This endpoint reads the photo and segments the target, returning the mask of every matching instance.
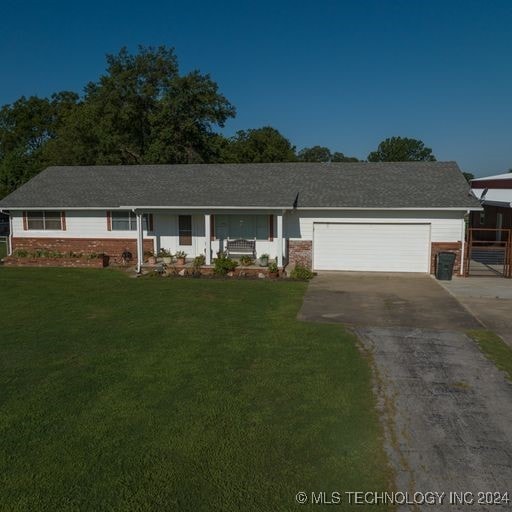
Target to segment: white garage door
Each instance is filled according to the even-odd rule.
[[[430,225],[426,224],[334,223],[314,223],[313,259],[314,270],[378,271],[389,272],[429,272]]]

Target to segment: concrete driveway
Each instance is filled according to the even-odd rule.
[[[485,358],[476,344],[463,331],[481,327],[480,323],[451,295],[429,276],[415,275],[340,273],[322,273],[311,282],[299,317],[304,320],[326,322],[340,322],[351,326],[361,341],[362,349],[373,363],[376,393],[390,461],[396,472],[396,490],[410,493],[432,491],[449,493],[463,491],[476,493],[490,491],[512,493],[512,385],[495,365]],[[448,493],[440,506],[404,506],[398,510],[495,510],[497,506],[469,505],[465,507],[450,505]]]
[[[311,281],[298,318],[306,321],[337,322],[353,326],[402,326],[445,329],[465,330],[475,328],[481,328],[481,324],[452,296],[443,289],[435,280],[423,274],[363,273],[343,272],[326,272],[320,274]]]
[[[465,307],[489,329],[497,333],[512,347],[512,280],[499,277],[471,277],[467,278],[458,278],[451,281],[440,281],[444,288],[460,301]]]

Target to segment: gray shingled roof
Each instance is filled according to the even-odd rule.
[[[249,207],[290,208],[298,195],[298,208],[346,207],[363,208],[457,208],[478,207],[479,203],[470,193],[470,189],[455,162],[401,162],[397,163],[306,163],[158,165],[116,166],[67,166],[49,167],[17,190],[0,201],[0,209],[27,208],[64,208],[97,207],[113,208],[125,206],[184,207]]]

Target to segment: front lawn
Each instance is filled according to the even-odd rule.
[[[296,510],[295,495],[298,491],[387,490],[391,484],[373,399],[369,366],[358,350],[353,337],[338,326],[297,322],[295,318],[307,285],[299,282],[226,281],[132,278],[113,270],[34,269],[0,268],[0,494],[1,511],[117,511],[176,510],[271,511]]]

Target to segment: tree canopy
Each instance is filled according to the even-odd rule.
[[[423,161],[435,161],[436,159],[432,153],[432,149],[425,146],[421,140],[403,137],[392,137],[386,139],[380,143],[376,151],[372,152],[368,155],[368,161],[373,162]]]
[[[328,148],[323,146],[315,145],[317,146],[303,148],[297,155],[297,160],[305,162],[358,162],[359,160],[354,157],[349,157],[345,156],[342,152],[333,152]]]
[[[295,147],[276,129],[269,126],[256,129],[240,130],[231,138],[221,144],[220,159],[224,162],[244,163],[289,162],[296,161]]]
[[[71,163],[104,164],[169,163],[208,162],[210,153],[209,142],[215,126],[223,126],[227,119],[235,116],[235,109],[225,97],[219,93],[217,84],[208,76],[195,71],[183,76],[179,74],[177,60],[173,50],[165,47],[151,48],[140,47],[138,55],[130,55],[124,47],[117,55],[107,55],[107,72],[96,82],[91,82],[86,86],[83,100],[77,109],[72,112],[51,149],[53,159]]]
[[[0,198],[18,187],[50,163],[45,152],[48,143],[56,138],[58,132],[62,127],[64,118],[77,107],[78,94],[65,91],[51,95],[51,99],[34,97],[21,97],[12,104],[3,106],[0,110]]]

